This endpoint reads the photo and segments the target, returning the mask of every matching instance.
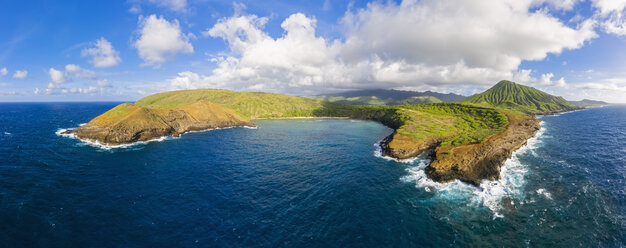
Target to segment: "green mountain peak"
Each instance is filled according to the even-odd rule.
[[[521,85],[511,81],[506,80],[502,80],[491,88],[484,92],[470,97],[459,102],[461,102],[507,109],[511,109],[531,114],[542,114],[572,110],[577,108],[561,97],[551,95],[540,90],[530,87]]]

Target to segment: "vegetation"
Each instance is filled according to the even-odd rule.
[[[226,90],[210,89],[175,91],[155,94],[141,99],[134,104],[121,104],[93,120],[95,124],[117,123],[121,120],[131,118],[146,120],[155,119],[158,123],[160,118],[151,118],[174,110],[193,111],[193,116],[203,115],[206,104],[216,103],[215,109],[220,106],[245,119],[304,117],[343,117],[378,121],[396,130],[396,134],[411,142],[436,141],[442,146],[478,143],[505,129],[508,123],[506,112],[509,116],[522,115],[519,111],[527,113],[538,113],[576,108],[560,97],[556,97],[532,88],[519,85],[509,81],[502,81],[485,92],[455,103],[405,104],[428,99],[433,100],[433,96],[409,96],[410,101],[395,105],[349,105],[281,94],[254,92],[238,92]],[[378,99],[377,95],[367,99],[371,101]],[[401,91],[386,91],[386,94],[396,93]],[[199,102],[207,103],[194,108]],[[356,96],[355,101],[364,98]]]
[[[477,104],[483,106],[494,107],[514,110],[530,114],[536,114],[572,110],[577,108],[561,97],[551,95],[531,87],[520,85],[510,81],[503,80],[488,90],[484,92],[459,101],[461,103]]]
[[[452,102],[464,99],[466,97],[459,95],[450,93],[446,94],[428,91],[424,92],[378,89],[374,90],[364,90],[350,91],[341,93],[324,95],[310,96],[313,99],[350,105],[387,105],[410,104],[421,104],[443,102]]]
[[[307,117],[314,116],[314,110],[323,108],[325,103],[321,101],[305,98],[281,94],[266,93],[258,92],[238,92],[226,90],[214,89],[200,89],[196,90],[173,91],[155,94],[143,98],[136,102],[137,105],[150,108],[156,108],[160,109],[171,108],[187,105],[202,100],[206,100],[234,110],[243,117],[253,119],[263,118],[296,117]]]
[[[470,143],[478,143],[483,141],[492,135],[503,131],[508,123],[507,117],[502,113],[493,109],[477,107],[462,104],[450,103],[438,103],[434,104],[404,105],[401,107],[438,116],[452,116],[456,118],[453,129],[447,129],[448,133],[441,133],[437,136],[447,137],[440,146],[465,144]],[[440,125],[435,125],[436,128],[440,128]],[[453,133],[453,137],[449,135]]]
[[[143,98],[136,102],[136,105],[149,108],[165,109],[183,106],[202,100],[206,100],[234,110],[241,116],[252,119],[265,118],[312,117],[344,117],[378,121],[392,128],[396,129],[398,133],[418,140],[430,137],[437,137],[443,140],[443,145],[454,145],[481,142],[490,136],[503,130],[507,123],[504,115],[492,109],[454,103],[440,103],[411,105],[407,104],[390,106],[358,106],[327,102],[305,98],[279,94],[252,92],[239,92],[224,90],[203,89],[160,93]]]

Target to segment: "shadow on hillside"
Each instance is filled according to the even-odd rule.
[[[348,105],[337,103],[327,102],[323,102],[322,107],[312,111],[312,116],[319,117],[342,117],[356,119],[377,121],[384,125],[394,129],[396,129],[403,125],[406,119],[399,110],[399,108],[395,106],[377,105]]]

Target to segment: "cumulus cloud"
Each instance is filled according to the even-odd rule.
[[[91,83],[91,84],[100,88],[111,88],[113,87],[110,82],[106,79],[102,79],[104,80],[99,80],[92,82]]]
[[[65,66],[65,71],[68,73],[72,74],[76,77],[81,78],[94,78],[96,77],[96,73],[93,71],[82,68],[80,66],[73,64],[69,64]]]
[[[345,34],[341,39],[330,39],[318,36],[316,32],[317,19],[297,12],[282,22],[283,35],[275,39],[263,30],[269,18],[237,13],[231,17],[221,19],[212,27],[203,32],[206,37],[221,38],[227,42],[230,52],[215,55],[210,59],[218,65],[209,73],[182,72],[168,82],[175,89],[210,87],[225,87],[238,90],[259,90],[300,94],[307,94],[358,88],[405,88],[458,87],[462,85],[486,86],[503,79],[512,79],[516,77],[523,83],[531,82],[536,85],[565,86],[565,79],[553,80],[554,74],[545,74],[538,78],[530,77],[532,71],[518,70],[522,60],[544,60],[548,54],[557,54],[567,49],[578,49],[591,39],[596,37],[591,20],[583,20],[575,27],[568,26],[545,11],[532,11],[540,4],[550,5],[552,1],[516,0],[496,1],[464,0],[438,1],[434,0],[406,0],[398,4],[391,1],[383,3],[377,2],[368,4],[366,8],[350,11],[340,20]],[[569,4],[557,6],[562,9],[570,8]]]
[[[117,66],[122,61],[117,50],[115,50],[111,43],[104,38],[101,38],[94,43],[94,47],[82,50],[82,56],[90,56],[93,58],[89,61],[95,66],[93,67],[102,68]]]
[[[18,79],[25,79],[28,75],[28,71],[26,70],[19,70],[15,71],[15,72],[12,77]]]
[[[545,4],[557,10],[568,10],[566,11],[572,10],[577,3],[582,1],[584,0],[536,0],[532,2],[534,5],[539,6]]]
[[[52,83],[58,84],[65,83],[67,79],[65,73],[62,71],[51,68],[49,69],[49,74],[51,81],[52,82],[48,85],[50,86],[53,85]]]
[[[138,50],[139,56],[146,62],[142,65],[149,65],[157,67],[166,61],[166,58],[171,57],[178,53],[193,53],[193,47],[189,41],[189,37],[181,32],[180,26],[177,19],[170,22],[162,17],[158,17],[155,15],[151,15],[147,17],[139,17],[139,28],[138,32],[140,36],[134,43],[134,47]]]
[[[607,33],[614,34],[622,36],[626,35],[626,1],[622,0],[592,0],[592,5],[598,10],[595,16],[599,21]]]
[[[56,95],[75,94],[94,95],[98,94],[103,95],[108,93],[112,93],[113,87],[108,80],[104,79],[105,80],[99,80],[86,83],[83,87],[69,87],[64,86],[60,83],[52,82],[48,83],[47,87],[44,89],[35,88],[32,92],[36,95]]]
[[[556,80],[553,80],[555,74],[551,73],[547,73],[543,74],[538,78],[531,77],[532,70],[522,70],[518,71],[513,75],[512,80],[520,83],[535,86],[547,86],[562,87],[566,87],[567,85],[566,81],[564,77],[562,77]]]
[[[76,94],[80,94],[93,95],[97,93],[101,95],[110,93],[114,93],[114,86],[106,79],[94,80],[82,83],[84,87],[77,86],[75,82],[72,82],[68,76],[73,76],[82,79],[93,79],[97,77],[96,73],[90,70],[85,69],[75,64],[69,64],[65,66],[65,70],[58,70],[54,68],[50,68],[48,71],[50,77],[50,81],[44,89],[36,88],[33,90],[33,94],[38,95],[53,95]]]
[[[576,49],[582,47],[584,42],[597,36],[593,30],[593,25],[591,21],[584,22],[576,29],[568,27],[558,19],[543,11],[530,12],[533,1],[512,0],[508,1],[453,0],[449,1],[416,1],[406,0],[399,5],[393,4],[369,4],[368,8],[347,14],[343,21],[349,32],[346,43],[351,48],[345,53],[345,57],[359,59],[372,53],[392,59],[404,59],[410,62],[440,65],[453,64],[463,60],[469,67],[490,68],[500,70],[515,70],[523,60],[542,60],[550,53],[559,53],[566,49]]]
[[[2,76],[6,76],[8,73],[8,71],[6,67],[2,67],[4,68],[0,69],[0,75]]]

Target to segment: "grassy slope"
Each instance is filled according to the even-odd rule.
[[[345,117],[372,120],[378,121],[417,141],[429,137],[445,137],[443,144],[459,144],[480,142],[487,137],[500,131],[506,126],[506,117],[494,110],[480,107],[449,103],[442,103],[415,105],[376,106],[354,106],[327,102],[305,98],[279,94],[252,92],[238,92],[225,90],[203,89],[159,93],[143,98],[136,102],[137,106],[152,108],[163,109],[184,106],[200,100],[206,100],[234,110],[241,116],[252,119],[265,118],[306,117],[326,116],[331,117]]]
[[[458,102],[463,103],[467,103],[513,110],[531,114],[552,112],[557,111],[564,111],[576,108],[563,98],[551,95],[531,87],[520,85],[510,81],[503,80],[485,92],[475,95]]]
[[[198,90],[170,91],[156,94],[145,97],[136,102],[137,105],[152,108],[170,108],[182,106],[190,104],[200,100],[206,100],[234,110],[243,117],[253,119],[264,118],[287,117],[300,117],[315,116],[313,110],[323,108],[325,103],[321,101],[287,95],[279,94],[256,92],[238,92],[226,90],[214,89],[200,89]]]
[[[156,128],[168,129],[172,124],[167,121],[179,119],[178,122],[183,121],[180,118],[187,117],[191,118],[196,121],[227,122],[231,120],[246,120],[238,116],[234,111],[208,101],[196,101],[196,102],[171,108],[149,108],[130,103],[123,103],[95,118],[88,123],[91,125],[115,127],[134,130],[138,131],[143,129]],[[188,114],[186,116],[182,113]]]
[[[332,102],[350,105],[387,105],[391,103],[395,102],[395,99],[389,98],[380,98],[376,96],[358,96],[354,97],[334,96],[312,96],[308,98],[318,100]]]

